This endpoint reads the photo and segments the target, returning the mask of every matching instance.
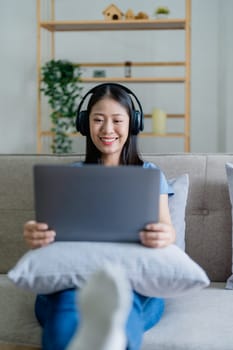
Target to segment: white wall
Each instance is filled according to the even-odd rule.
[[[1,25],[0,36],[1,47],[0,60],[0,153],[13,153],[36,152],[36,53],[36,8],[35,1],[27,0],[20,1],[14,0],[0,0],[0,21]]]
[[[219,36],[219,28],[218,1],[194,1],[192,3],[192,50],[191,97],[191,145],[191,149],[195,152],[217,152],[217,141],[218,97],[218,86]]]
[[[225,6],[219,5],[219,12],[221,17],[220,34],[219,57],[220,55],[219,64],[219,78],[218,85],[219,107],[218,119],[219,141],[219,151],[224,152],[224,151],[231,152],[233,151],[233,139],[232,135],[233,127],[233,100],[232,96],[233,72],[233,51],[232,36],[233,24],[232,20],[233,6],[233,0],[225,0]]]
[[[233,45],[230,37],[233,25],[231,18],[233,11],[233,0],[192,0],[192,30],[191,111],[191,152],[216,152],[233,151],[233,144],[231,132],[233,126],[231,89],[233,74]],[[0,72],[0,153],[31,153],[36,152],[36,1],[26,0],[0,0],[0,20],[1,26],[0,37],[1,43]],[[66,33],[56,34],[56,50],[57,58],[62,58],[78,61],[89,61],[162,60],[182,60],[184,53],[183,41],[184,33],[152,32],[127,32],[91,33]],[[154,105],[165,108],[168,112],[183,113],[183,90],[182,86],[149,85],[131,84],[128,86],[135,91],[143,104],[145,113],[149,113]],[[83,2],[79,0],[55,0],[57,19],[102,19],[102,10],[110,4],[108,0],[94,2],[90,0]],[[127,0],[118,0],[115,4],[124,12],[130,7],[136,12],[142,10],[152,16],[154,9],[159,5],[166,4],[171,10],[171,17],[184,17],[184,0],[161,0],[155,4],[149,0]],[[183,150],[183,141],[175,139],[157,139],[141,138],[140,144],[143,151],[171,152]],[[76,150],[84,151],[84,142],[76,139]],[[175,124],[168,127],[176,129],[180,126]],[[165,73],[149,71],[144,74]]]

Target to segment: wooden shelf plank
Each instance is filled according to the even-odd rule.
[[[173,133],[159,134],[151,132],[143,132],[139,134],[139,136],[144,137],[149,137],[147,136],[156,137],[185,137],[184,133]],[[54,133],[50,131],[42,131],[41,134],[41,136],[45,136],[50,137],[54,136]],[[68,133],[66,134],[72,137],[76,137],[83,136],[79,133],[76,132],[72,133]]]
[[[159,134],[151,132],[143,132],[138,136],[145,137],[174,137],[181,138],[185,137],[185,134],[183,133],[173,133]]]
[[[134,62],[132,61],[130,62],[132,67],[149,67],[153,66],[157,67],[170,66],[185,66],[185,62],[183,61],[160,62]],[[74,63],[73,62],[74,66],[87,67],[123,67],[125,66],[125,62],[82,62],[78,63]]]
[[[108,83],[106,82],[131,83],[185,83],[185,77],[133,77],[129,78],[123,77],[100,77],[96,78],[93,77],[89,78],[81,78],[80,82],[83,83]]]
[[[81,82],[85,83],[89,83],[108,82],[129,83],[184,83],[186,78],[182,77],[133,77],[129,78],[121,77],[102,77],[96,78],[93,77],[89,78],[81,78]]]
[[[159,19],[153,20],[147,19],[149,20],[127,20],[107,21],[103,20],[91,21],[41,21],[39,26],[52,32],[59,31],[103,31],[118,30],[116,31],[125,30],[184,30],[186,25],[185,19]]]
[[[178,118],[185,118],[185,115],[183,114],[167,114],[167,118],[177,119]],[[144,114],[144,118],[152,118],[152,115],[150,114]]]

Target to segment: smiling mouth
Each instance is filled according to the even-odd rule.
[[[110,138],[100,137],[100,140],[105,144],[111,144],[119,138],[113,137],[115,138]]]

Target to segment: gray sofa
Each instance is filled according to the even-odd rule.
[[[189,172],[190,181],[189,195],[186,212],[186,252],[205,269],[212,283],[210,287],[199,292],[174,299],[166,300],[166,309],[163,319],[155,328],[146,333],[142,350],[233,350],[233,291],[225,290],[225,282],[231,273],[232,244],[231,231],[231,208],[229,199],[225,169],[225,162],[233,162],[233,155],[225,154],[171,154],[167,155],[145,155],[144,158],[154,162],[160,166],[169,178]],[[22,226],[25,221],[34,217],[33,204],[32,173],[32,166],[36,163],[50,163],[71,162],[81,159],[81,155],[56,156],[44,155],[0,155],[0,162],[0,328],[0,350],[33,349],[39,349],[41,332],[33,313],[35,295],[16,288],[6,277],[7,272],[27,249],[22,238]]]

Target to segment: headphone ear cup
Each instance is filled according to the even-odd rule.
[[[76,123],[76,128],[78,132],[80,132],[83,136],[87,136],[89,133],[89,121],[88,114],[86,110],[79,112],[77,116]]]
[[[135,110],[133,113],[132,129],[132,133],[133,135],[137,135],[139,132],[143,130],[142,119],[141,113],[139,111]]]

